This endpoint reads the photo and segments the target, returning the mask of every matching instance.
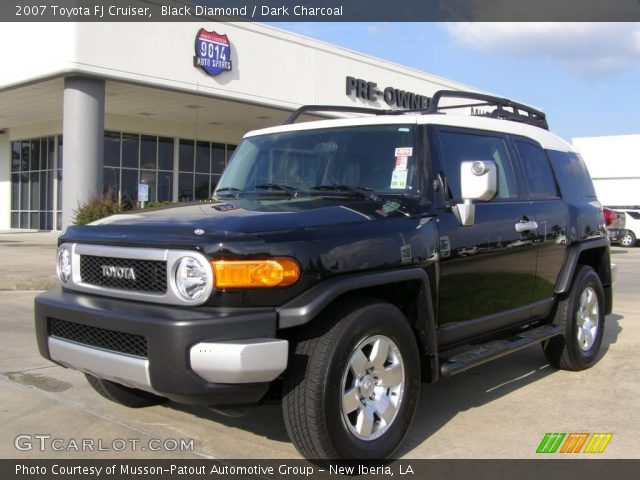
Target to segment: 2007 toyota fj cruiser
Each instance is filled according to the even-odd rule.
[[[452,375],[539,342],[547,359],[556,368],[579,371],[595,364],[603,337],[605,316],[612,308],[612,272],[603,214],[582,159],[569,144],[548,132],[544,113],[513,101],[475,93],[442,91],[432,97],[428,110],[411,114],[358,108],[324,107],[302,108],[284,125],[246,134],[209,202],[152,209],[113,216],[90,225],[69,227],[60,238],[57,265],[61,286],[36,297],[36,330],[41,355],[59,364],[85,373],[92,387],[108,399],[136,408],[165,400],[212,405],[246,404],[261,401],[270,386],[281,386],[285,425],[295,446],[308,458],[382,459],[391,456],[404,437],[416,409],[421,383]],[[300,113],[338,109],[374,115],[293,124]],[[458,108],[473,115],[443,114]]]

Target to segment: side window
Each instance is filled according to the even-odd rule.
[[[518,197],[517,185],[513,169],[504,138],[478,134],[441,131],[439,135],[442,161],[450,199],[461,200],[460,181],[460,166],[463,161],[488,160],[496,163],[498,176],[498,189],[496,199],[512,199]]]
[[[558,198],[558,193],[557,188],[549,162],[545,153],[542,149],[532,143],[521,141],[514,141],[521,159],[530,194],[532,198]]]
[[[586,198],[597,198],[592,181],[587,168],[581,156],[574,152],[564,152],[553,150],[547,150],[550,161],[563,197],[571,201],[582,201]]]

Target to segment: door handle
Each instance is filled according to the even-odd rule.
[[[519,222],[515,224],[515,229],[518,233],[522,233],[528,231],[533,231],[537,230],[538,226],[537,222],[533,221],[519,221]]]

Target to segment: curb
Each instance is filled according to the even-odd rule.
[[[0,291],[22,291],[45,290],[49,289],[57,284],[57,279],[56,275],[24,276],[10,276],[0,277]]]

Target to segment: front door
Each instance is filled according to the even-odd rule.
[[[439,341],[442,346],[482,335],[528,319],[535,281],[536,259],[535,232],[526,229],[533,215],[532,205],[525,197],[522,179],[518,169],[514,168],[513,153],[505,136],[491,132],[442,127],[430,135],[436,165],[440,169],[442,204],[438,215],[440,236],[440,274],[438,288]],[[491,201],[475,203],[475,223],[471,226],[462,226],[455,214],[453,205],[460,202],[460,165],[462,161],[489,160],[496,164],[498,172],[498,192]]]

